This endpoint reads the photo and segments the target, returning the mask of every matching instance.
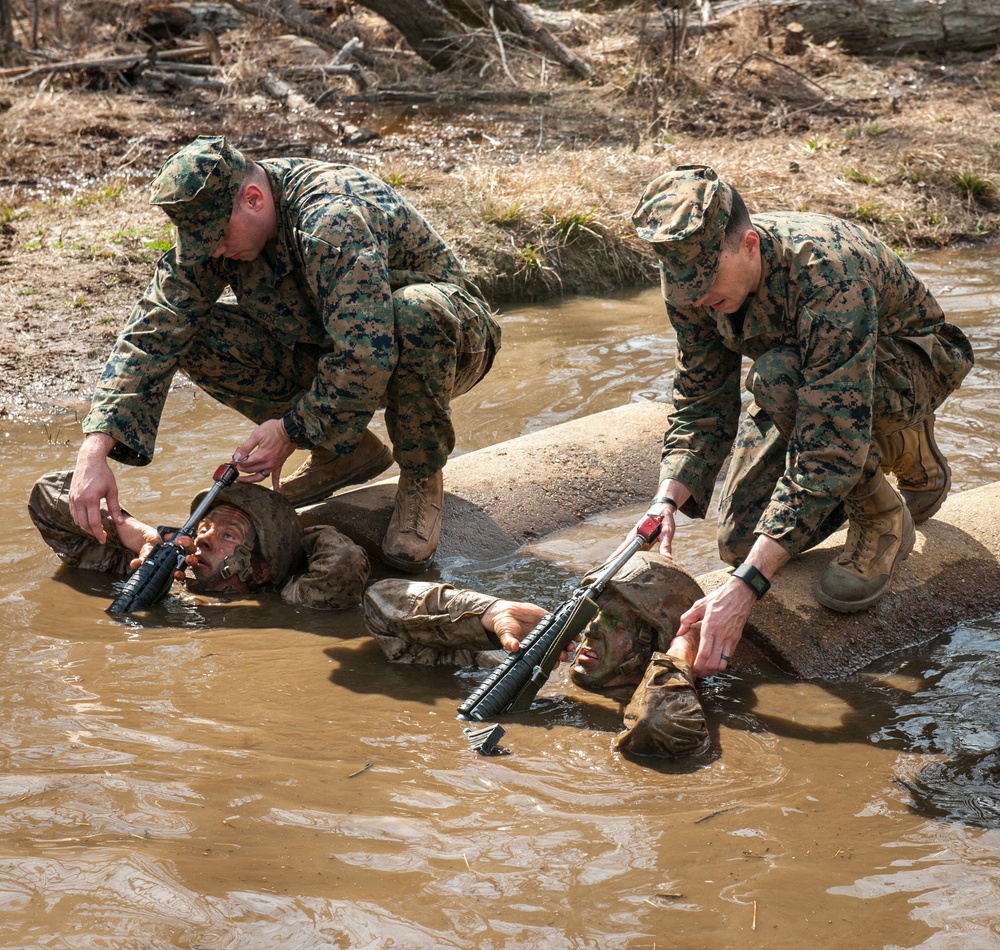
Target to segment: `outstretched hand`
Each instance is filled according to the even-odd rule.
[[[517,651],[524,636],[532,630],[547,613],[544,608],[528,603],[497,600],[483,614],[481,620],[485,628],[497,634],[504,649],[511,653]]]
[[[117,483],[107,459],[115,443],[113,438],[102,433],[92,433],[85,437],[78,454],[69,492],[69,508],[75,524],[102,544],[106,543],[107,536],[102,519],[101,502],[105,500],[110,518],[117,524],[124,523],[125,517],[119,503]]]
[[[233,453],[233,461],[244,475],[239,478],[240,482],[258,483],[270,476],[274,491],[280,490],[282,466],[295,450],[296,446],[289,440],[282,419],[271,419],[256,427],[250,435]]]

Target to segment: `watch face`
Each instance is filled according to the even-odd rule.
[[[762,597],[770,588],[770,583],[764,575],[755,568],[747,564],[743,564],[733,573],[748,584],[758,599]]]

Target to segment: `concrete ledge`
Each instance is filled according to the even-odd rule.
[[[562,424],[494,446],[450,459],[444,471],[446,496],[438,558],[464,557],[484,560],[511,554],[527,542],[578,523],[590,515],[651,499],[657,487],[660,450],[670,405],[645,400]],[[367,486],[340,494],[302,512],[306,524],[333,523],[376,558],[391,514],[395,491],[395,481]]]

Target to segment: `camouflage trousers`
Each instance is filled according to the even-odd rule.
[[[451,283],[406,285],[392,293],[399,359],[379,406],[385,409],[385,420],[397,464],[414,477],[426,477],[442,469],[456,442],[450,407],[451,399],[472,389],[487,373],[501,344],[501,330],[484,303],[463,288]],[[268,333],[240,310],[234,301],[218,302],[182,359],[181,370],[205,392],[257,423],[284,416],[313,385],[319,359],[328,351],[315,344],[288,345]],[[327,447],[333,450],[342,437],[333,436]]]
[[[754,399],[741,417],[720,502],[718,537],[720,557],[734,566],[744,560],[757,537],[753,532],[771,496],[774,486],[787,468],[789,440],[795,428],[798,393],[804,384],[798,349],[778,346],[755,361],[747,374],[746,387]],[[882,463],[876,438],[916,425],[938,408],[955,388],[934,370],[923,351],[903,340],[887,338],[879,341],[873,393],[872,440],[861,480],[872,478]],[[846,517],[845,505],[839,504],[802,544],[788,551],[792,556],[821,542],[843,524]]]
[[[102,520],[107,536],[107,544],[102,544],[75,524],[69,509],[69,491],[73,471],[48,473],[36,482],[29,496],[28,509],[32,521],[46,543],[70,566],[120,575],[130,574],[130,563],[137,555],[124,546],[118,536],[115,525],[102,504]]]

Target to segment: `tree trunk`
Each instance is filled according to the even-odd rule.
[[[9,0],[0,0],[0,65],[8,65],[12,50],[14,46],[13,35],[13,16]]]
[[[976,51],[992,48],[1000,43],[1000,0],[770,0],[764,5],[771,8],[780,23],[799,22],[817,44],[839,39],[846,51],[863,54],[882,53],[954,51]],[[725,0],[714,5],[714,13],[718,19],[745,7],[759,5],[759,0]]]
[[[361,5],[377,13],[399,30],[415,52],[437,70],[445,70],[460,64],[461,60],[471,57],[475,58],[480,41],[472,32],[472,28],[482,26],[478,18],[469,23],[469,11],[461,0],[378,0],[364,0]]]
[[[399,30],[416,53],[436,69],[443,70],[466,63],[486,60],[490,54],[490,46],[499,40],[498,30],[506,30],[529,40],[582,78],[588,80],[595,77],[595,69],[574,54],[542,25],[536,21],[514,0],[359,0],[361,5],[379,14]]]

